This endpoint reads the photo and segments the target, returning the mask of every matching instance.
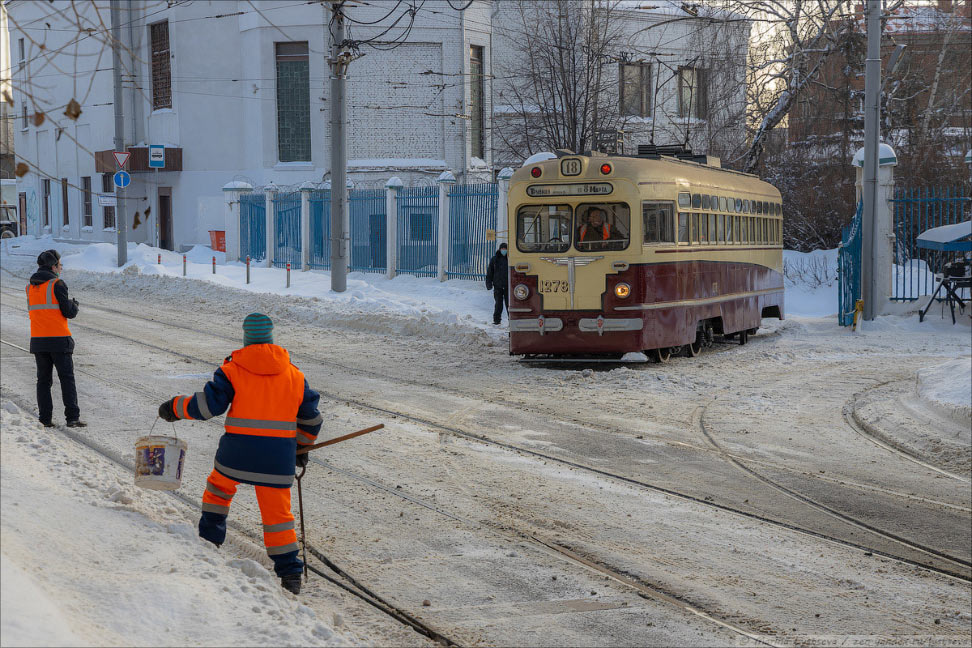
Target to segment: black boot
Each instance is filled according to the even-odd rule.
[[[67,421],[66,424],[67,427],[85,427],[88,425],[84,421],[78,420],[74,420],[70,421]]]
[[[54,423],[51,421],[40,420],[41,424],[45,427],[52,428],[50,427],[55,427]]]
[[[291,592],[295,595],[299,595],[301,587],[302,574],[298,573],[299,574],[290,574],[281,577],[281,583],[283,588]]]

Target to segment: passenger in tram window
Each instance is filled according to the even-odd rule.
[[[612,232],[611,225],[606,222],[606,214],[604,210],[598,207],[594,207],[588,211],[587,223],[582,224],[578,231],[577,241],[581,242],[604,241],[612,240]]]

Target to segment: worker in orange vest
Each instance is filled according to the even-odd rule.
[[[581,226],[578,233],[578,241],[582,242],[599,241],[608,241],[611,237],[611,229],[609,224],[605,222],[605,213],[603,209],[599,208],[592,208],[589,213],[588,218],[589,222]]]
[[[262,519],[264,543],[283,587],[299,595],[303,565],[298,555],[297,537],[291,507],[291,490],[297,465],[306,466],[309,454],[296,454],[297,449],[314,443],[321,428],[322,416],[318,410],[319,394],[310,388],[302,372],[291,363],[287,350],[273,343],[273,323],[267,315],[252,312],[243,321],[243,348],[232,353],[200,392],[175,397],[160,405],[159,416],[168,421],[183,419],[207,420],[229,409],[224,422],[225,432],[220,439],[212,472],[208,478],[202,502],[199,536],[219,546],[225,541],[227,515],[239,482],[254,485]]]
[[[38,269],[31,277],[26,288],[30,326],[30,352],[34,355],[37,368],[37,382],[36,389],[40,422],[46,427],[53,427],[53,403],[51,393],[53,381],[53,371],[56,367],[60,385],[67,427],[86,427],[80,417],[73,364],[73,351],[75,346],[67,320],[77,316],[79,309],[77,300],[69,298],[67,285],[59,277],[62,270],[61,257],[55,249],[41,252],[37,259]]]

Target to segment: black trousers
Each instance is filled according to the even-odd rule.
[[[506,306],[508,317],[508,291],[506,286],[494,286],[493,290],[495,306],[494,307],[493,320],[494,324],[498,324],[501,322],[504,306]]]
[[[69,352],[38,352],[34,353],[37,369],[37,398],[40,421],[51,421],[53,413],[53,404],[51,392],[53,381],[53,370],[56,368],[60,385],[66,421],[78,420],[80,416],[73,365],[73,354]]]

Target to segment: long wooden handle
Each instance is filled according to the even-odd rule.
[[[383,423],[351,433],[320,443],[305,447],[299,448],[296,452],[296,454],[304,454],[312,450],[337,443],[359,436],[375,431],[384,427]]]

